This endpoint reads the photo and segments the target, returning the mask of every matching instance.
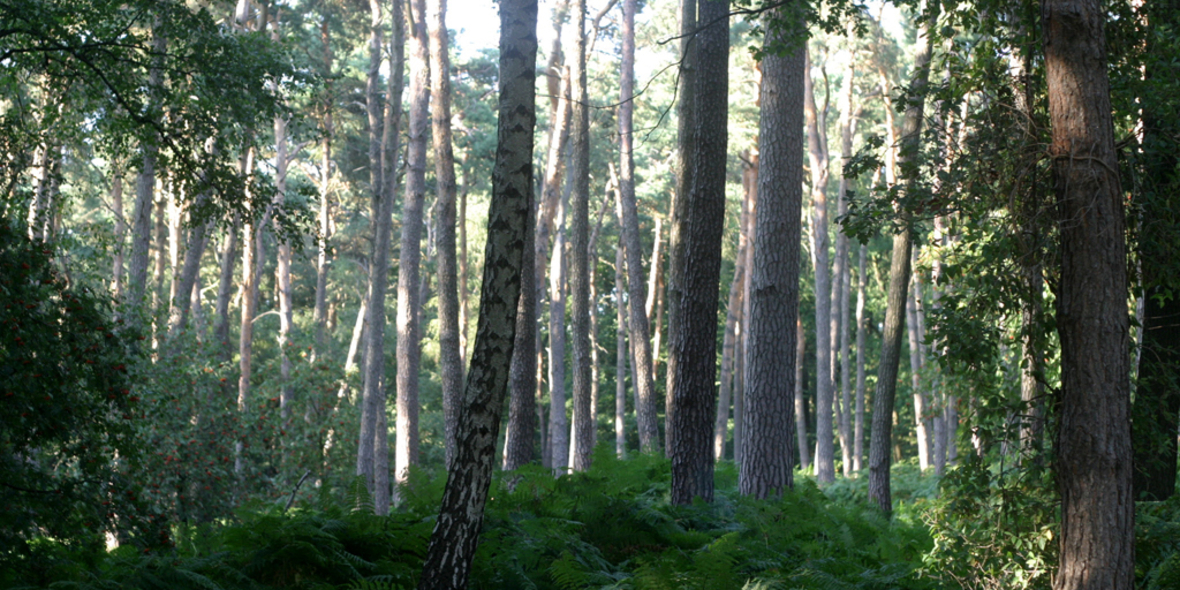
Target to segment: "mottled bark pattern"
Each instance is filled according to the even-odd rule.
[[[763,58],[760,98],[758,198],[750,289],[749,335],[746,356],[746,414],[739,484],[740,493],[758,498],[776,497],[792,486],[795,442],[793,403],[795,386],[796,338],[799,292],[799,267],[801,228],[803,136],[803,79],[806,62],[803,39],[787,40],[788,31],[781,31],[771,42],[794,41],[794,46],[786,55],[768,54]]]
[[[673,412],[670,419],[672,472],[671,501],[677,504],[688,504],[698,497],[707,502],[713,499],[713,459],[711,434],[715,415],[717,306],[719,298],[720,268],[725,199],[725,172],[727,140],[729,26],[727,17],[728,1],[708,0],[698,6],[699,21],[706,24],[695,36],[697,75],[693,89],[697,106],[691,141],[696,147],[691,169],[691,187],[683,214],[680,300],[678,314],[679,329],[674,330],[670,344],[678,361],[671,391]]]
[[[1104,31],[1105,10],[1098,0],[1045,0],[1042,4],[1047,80],[1052,141],[1050,145],[1061,243],[1061,266],[1057,324],[1062,350],[1060,416],[1057,444],[1057,477],[1062,503],[1059,570],[1054,580],[1054,590],[1124,590],[1134,587],[1134,507],[1132,495],[1131,442],[1129,407],[1129,331],[1124,220],[1112,125]]]
[[[501,0],[500,90],[498,142],[488,226],[488,233],[478,327],[462,406],[456,458],[451,464],[438,520],[433,532],[419,585],[421,590],[466,588],[479,537],[490,482],[503,399],[507,389],[514,337],[528,212],[532,199],[532,168],[533,130],[535,123],[536,0]]]

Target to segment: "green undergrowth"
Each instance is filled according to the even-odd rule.
[[[960,587],[932,566],[952,564],[953,559],[937,552],[951,527],[931,520],[947,508],[936,498],[939,482],[903,464],[894,477],[895,513],[890,519],[867,503],[863,479],[843,480],[821,492],[810,478],[796,474],[796,488],[773,501],[754,501],[738,495],[736,468],[726,461],[717,465],[715,502],[673,507],[669,502],[670,472],[667,460],[643,456],[621,461],[602,451],[589,472],[556,478],[538,466],[498,475],[490,494],[483,535],[470,580],[473,589],[571,589],[594,588],[645,589],[924,589]],[[414,471],[393,515],[374,517],[364,486],[350,485],[347,497],[323,498],[317,506],[254,506],[221,523],[172,526],[172,548],[145,553],[130,543],[100,557],[81,559],[70,553],[69,544],[46,541],[40,560],[20,572],[0,563],[0,587],[74,589],[264,590],[269,589],[406,589],[415,587],[445,480],[441,472]],[[1138,588],[1180,588],[1180,501],[1139,506]]]

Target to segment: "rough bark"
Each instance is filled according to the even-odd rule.
[[[681,326],[672,330],[671,357],[676,358],[671,396],[672,410],[669,423],[672,469],[671,502],[686,505],[697,498],[710,503],[713,498],[713,459],[711,438],[716,399],[716,341],[722,236],[724,220],[727,134],[729,29],[727,1],[711,0],[698,4],[699,21],[706,24],[699,29],[693,41],[697,51],[693,61],[697,69],[694,86],[695,112],[691,141],[696,148],[688,175],[692,182],[681,220],[683,225],[679,304],[675,322]]]
[[[1042,5],[1046,73],[1052,141],[1048,149],[1052,159],[1061,248],[1057,327],[1061,343],[1060,419],[1057,440],[1057,480],[1062,502],[1059,570],[1054,580],[1054,590],[1103,589],[1120,590],[1134,587],[1134,507],[1132,495],[1132,457],[1129,406],[1129,329],[1124,220],[1111,113],[1104,30],[1105,9],[1098,0],[1045,0]]]
[[[869,498],[888,514],[892,511],[890,471],[891,465],[890,451],[898,370],[905,319],[905,308],[911,268],[912,235],[908,222],[903,222],[903,226],[893,237],[886,315],[876,390],[873,399],[872,426],[870,444]],[[898,166],[909,190],[916,186],[917,166],[913,163],[917,156],[920,139],[925,99],[921,93],[928,79],[932,40],[929,30],[931,20],[924,20],[920,25],[919,38],[923,40],[923,45],[916,56],[909,91],[909,96],[922,97],[910,100],[904,115]],[[936,10],[926,18],[935,19],[937,14]]]
[[[501,413],[509,377],[529,210],[532,205],[532,155],[535,118],[536,0],[501,0],[500,102],[498,142],[490,210],[479,323],[464,397],[456,459],[449,467],[449,475],[419,585],[421,590],[466,588],[477,545],[490,482]]]
[[[589,469],[593,443],[593,425],[591,421],[591,373],[589,331],[589,261],[587,255],[589,240],[589,112],[586,67],[586,53],[587,37],[585,26],[586,0],[574,0],[571,18],[577,32],[575,40],[576,52],[571,63],[571,80],[574,85],[572,93],[575,97],[571,133],[572,153],[570,171],[570,180],[573,187],[570,200],[572,249],[571,274],[572,395],[573,399],[576,453],[571,458],[571,466],[575,472]]]
[[[676,432],[673,425],[675,381],[680,373],[678,366],[681,358],[673,343],[679,340],[678,330],[682,322],[679,316],[683,287],[684,236],[687,232],[686,212],[688,196],[692,188],[697,145],[694,141],[695,123],[697,107],[696,84],[699,68],[696,57],[701,43],[696,39],[698,16],[698,0],[680,0],[679,8],[680,26],[680,62],[677,111],[678,115],[677,143],[676,184],[670,207],[668,262],[665,290],[667,321],[667,335],[669,346],[666,362],[665,411],[665,455],[671,456]]]
[[[749,330],[746,373],[746,424],[739,481],[740,493],[758,498],[777,497],[792,486],[795,438],[792,402],[795,388],[796,338],[799,292],[799,247],[801,236],[804,82],[807,65],[805,28],[796,20],[789,20],[793,27],[771,33],[767,43],[791,43],[787,54],[768,53],[762,60],[762,78],[760,94],[758,202],[751,274]],[[794,12],[791,8],[779,9],[777,17],[786,21]]]
[[[812,207],[811,232],[811,255],[815,277],[816,367],[816,437],[817,441],[815,462],[817,483],[822,484],[834,481],[833,409],[831,304],[830,293],[832,287],[828,240],[828,220],[826,190],[829,174],[829,156],[826,133],[826,113],[819,112],[816,106],[808,59],[804,77],[804,109],[807,132],[808,160],[810,168],[810,184]]]
[[[449,41],[445,18],[448,0],[430,0],[428,4],[429,16],[428,21],[430,56],[431,109],[437,191],[438,196],[435,211],[437,254],[440,367],[444,399],[452,399],[455,406],[462,393],[463,379],[463,359],[461,345],[460,314],[456,238],[456,182],[451,125]]]

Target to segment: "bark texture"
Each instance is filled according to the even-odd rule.
[[[786,20],[791,7],[779,11],[778,17],[797,25],[788,30],[772,33],[768,43],[791,43],[787,55],[768,54],[763,58],[760,96],[758,202],[751,274],[748,348],[746,352],[746,409],[743,449],[739,479],[739,492],[756,498],[777,497],[792,486],[795,445],[793,402],[795,386],[796,338],[799,292],[799,264],[801,232],[804,80],[806,64],[804,27],[796,19]]]
[[[725,172],[727,140],[729,28],[727,0],[710,0],[699,3],[698,10],[699,21],[705,24],[695,36],[697,73],[693,88],[696,110],[691,141],[696,147],[690,170],[691,189],[685,200],[682,241],[680,302],[676,321],[681,327],[672,330],[671,355],[677,359],[671,392],[672,410],[669,424],[672,467],[671,501],[677,504],[688,504],[698,497],[707,503],[713,500],[713,455],[711,445],[716,398],[716,341],[721,253],[725,199]]]
[[[536,0],[501,0],[500,91],[497,156],[494,168],[479,322],[460,417],[460,439],[455,460],[451,463],[438,520],[432,535],[419,585],[421,590],[466,588],[477,545],[491,477],[503,400],[507,388],[512,354],[528,216],[532,198],[532,158],[535,118]]]
[[[1059,433],[1057,439],[1057,477],[1062,503],[1059,570],[1054,580],[1054,590],[1131,589],[1134,581],[1134,505],[1132,496],[1131,439],[1129,408],[1129,330],[1124,217],[1113,134],[1104,31],[1105,10],[1098,0],[1044,0],[1042,10],[1052,142],[1050,146],[1061,243],[1061,265],[1057,323],[1062,355]]]

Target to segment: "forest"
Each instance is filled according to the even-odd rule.
[[[1180,0],[0,0],[0,589],[538,589],[1180,589],[1180,322]]]

